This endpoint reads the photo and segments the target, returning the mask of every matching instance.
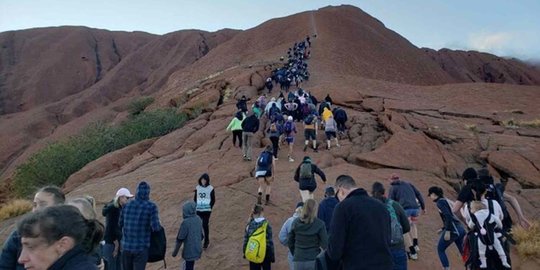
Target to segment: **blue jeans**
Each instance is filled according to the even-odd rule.
[[[148,258],[148,249],[144,249],[146,250],[134,252],[128,251],[123,251],[122,254],[122,261],[123,269],[126,270],[145,270]]]
[[[393,270],[407,270],[407,262],[408,258],[406,253],[404,249],[391,249],[391,252],[393,260]]]
[[[442,232],[437,247],[439,258],[443,267],[449,267],[449,262],[446,254],[445,251],[452,243],[455,243],[460,253],[461,254],[462,254],[463,248],[463,240],[466,233],[462,226],[460,225],[461,226],[457,226],[457,229],[459,234],[458,235],[454,234],[451,234],[451,237],[449,241],[444,240],[444,237],[445,231]]]
[[[109,244],[107,243],[103,245],[102,251],[102,255],[105,265],[105,270],[121,270],[121,254],[119,250],[118,253],[116,257],[113,256],[114,246],[115,248],[114,244]]]

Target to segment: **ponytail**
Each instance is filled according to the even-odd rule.
[[[94,253],[102,240],[104,236],[104,227],[102,223],[95,219],[91,219],[89,220],[85,220],[85,222],[87,229],[86,235],[81,244],[86,253]]]

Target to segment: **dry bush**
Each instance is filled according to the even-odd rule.
[[[31,202],[27,200],[16,199],[9,202],[4,205],[0,208],[0,221],[1,221],[14,217],[24,214],[30,211],[31,211],[32,207],[32,202]]]
[[[538,258],[540,255],[540,222],[532,222],[530,229],[524,229],[520,227],[514,228],[513,233],[514,237],[517,242],[516,246],[518,253],[521,257],[528,258]]]

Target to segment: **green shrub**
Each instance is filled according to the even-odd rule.
[[[154,102],[154,98],[152,97],[141,97],[134,101],[129,104],[128,108],[128,112],[132,115],[137,115],[144,111],[146,108],[147,107]]]
[[[146,139],[164,135],[182,126],[190,118],[184,113],[178,113],[172,109],[162,109],[149,112],[142,112],[130,118],[116,127],[109,126],[104,123],[94,123],[83,130],[80,135],[73,136],[65,140],[50,144],[33,155],[23,164],[17,167],[13,182],[15,193],[21,197],[31,194],[39,187],[52,184],[62,186],[69,176],[79,170],[90,162],[97,159],[105,154]],[[192,119],[197,115],[190,115]]]

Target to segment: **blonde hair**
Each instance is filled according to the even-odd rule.
[[[300,217],[299,217],[301,221],[308,224],[313,223],[316,217],[317,213],[317,202],[313,199],[309,199],[305,201],[303,206],[302,209]]]
[[[79,197],[71,199],[69,199],[67,204],[70,205],[75,206],[81,213],[84,218],[88,220],[96,219],[97,215],[94,208],[92,204],[93,201],[94,203],[93,197],[87,196],[83,197]],[[92,200],[88,199],[91,198]]]

